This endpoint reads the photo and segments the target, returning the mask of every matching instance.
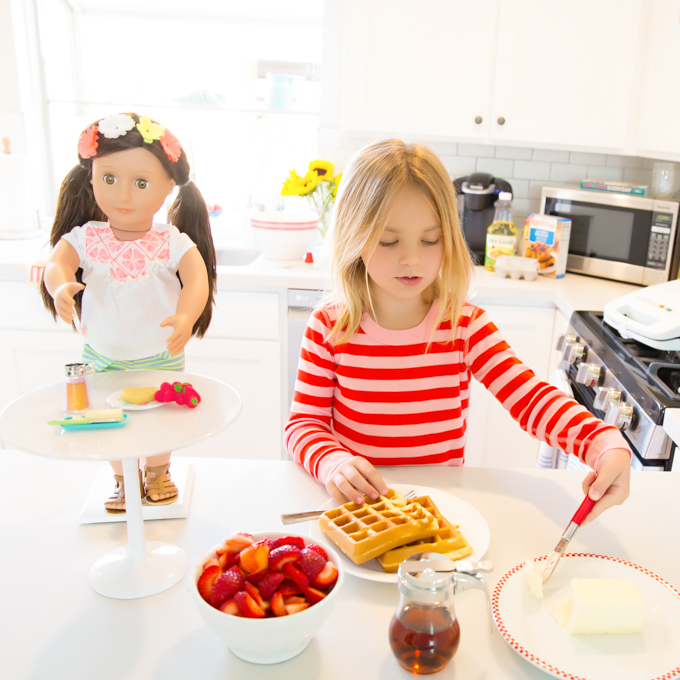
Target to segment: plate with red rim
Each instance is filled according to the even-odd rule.
[[[680,677],[680,592],[652,571],[628,561],[609,556],[580,553],[565,553],[546,587],[544,599],[537,599],[530,594],[523,572],[524,563],[516,566],[501,577],[492,594],[492,614],[498,630],[509,645],[526,660],[553,676],[570,680],[667,680]],[[640,633],[621,635],[571,635],[559,625],[552,615],[552,608],[569,598],[570,581],[575,578],[631,579],[638,585],[645,603],[643,625]],[[536,558],[539,568],[548,556]]]
[[[417,496],[429,496],[442,514],[451,524],[458,525],[460,531],[473,549],[472,554],[464,559],[473,561],[481,560],[488,548],[490,541],[490,530],[486,521],[478,510],[458,497],[443,491],[423,486],[387,483],[390,487],[405,494],[413,490]],[[381,582],[397,583],[397,573],[386,573],[376,558],[359,565],[357,565],[339,550],[338,552],[346,572],[363,579]],[[310,535],[313,539],[325,541],[332,543],[316,522],[310,522]],[[322,512],[339,506],[340,504],[331,499],[318,508]]]

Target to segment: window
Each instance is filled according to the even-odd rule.
[[[246,3],[222,0],[120,0],[114,4],[105,0],[37,0],[37,14],[47,116],[47,145],[51,160],[54,198],[61,180],[76,161],[75,149],[78,133],[91,121],[114,112],[133,111],[151,116],[173,131],[189,154],[194,176],[208,204],[220,204],[225,212],[212,223],[217,237],[238,237],[249,195],[276,196],[290,168],[302,169],[318,155],[318,141],[323,3],[311,0],[250,0]]]

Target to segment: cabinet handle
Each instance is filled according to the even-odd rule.
[[[500,117],[497,119],[497,123],[500,125],[504,125],[505,123],[506,122],[504,117]]]
[[[476,116],[474,120],[475,123],[479,125],[480,124],[484,121],[483,120],[481,116]]]

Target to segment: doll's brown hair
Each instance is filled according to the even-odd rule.
[[[155,156],[179,188],[178,194],[168,212],[168,219],[179,231],[187,234],[196,245],[206,265],[209,287],[209,295],[205,308],[193,326],[192,333],[200,338],[204,335],[211,321],[216,283],[216,257],[212,237],[207,206],[198,188],[190,179],[190,168],[185,151],[181,149],[178,160],[174,163],[167,155],[160,141],[156,139],[150,143],[146,142],[136,126],[115,138],[110,138],[96,132],[96,155],[87,159],[78,154],[79,163],[71,169],[63,181],[59,193],[56,212],[50,238],[51,247],[55,247],[61,238],[75,227],[83,225],[89,221],[107,221],[107,218],[96,203],[91,183],[93,158],[135,148],[144,148]],[[40,288],[44,304],[56,320],[56,311],[53,299],[42,282]],[[82,290],[75,295],[77,312],[80,316]],[[76,280],[82,284],[82,268],[76,271]],[[127,113],[137,124],[141,118],[134,113]],[[97,125],[101,119],[92,124]]]

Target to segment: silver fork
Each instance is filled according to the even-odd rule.
[[[281,515],[281,520],[284,525],[291,524],[318,519],[325,511],[310,511],[308,512],[294,513]],[[410,490],[408,493],[404,494],[405,498],[409,500],[416,497],[418,493],[414,490]]]

